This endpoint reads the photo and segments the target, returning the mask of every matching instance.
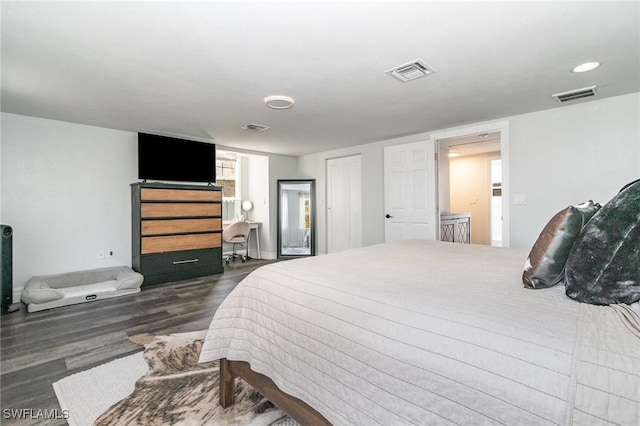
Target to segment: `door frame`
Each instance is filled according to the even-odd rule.
[[[487,161],[488,175],[488,183],[487,185],[489,194],[488,198],[489,202],[489,245],[493,246],[493,236],[494,230],[493,221],[495,212],[494,212],[492,199],[493,195],[492,168],[492,162],[498,160],[500,161],[502,167],[503,159],[501,155],[499,156],[492,156],[488,157]],[[500,191],[501,189],[501,208],[504,200],[502,193],[502,181],[501,186]],[[502,247],[503,242],[501,238],[500,243]],[[504,222],[501,218],[501,224]]]
[[[500,132],[502,168],[502,200],[503,218],[502,225],[503,247],[510,247],[510,219],[509,202],[510,198],[509,171],[509,121],[496,121],[476,124],[453,129],[447,129],[435,132],[430,135],[429,143],[432,145],[435,152],[439,152],[439,140],[444,139],[466,136],[481,133]],[[436,204],[439,200],[440,184],[437,180],[436,187]],[[439,239],[440,226],[438,213],[436,220],[437,239]],[[436,162],[436,168],[439,169],[439,162]],[[436,180],[438,175],[438,170],[436,170]]]

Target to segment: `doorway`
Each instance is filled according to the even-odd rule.
[[[508,123],[503,122],[439,133],[431,136],[438,154],[438,202],[440,214],[453,213],[469,213],[471,217],[471,243],[476,244],[508,246],[509,237],[508,220],[508,205],[506,196],[507,184],[507,155]]]

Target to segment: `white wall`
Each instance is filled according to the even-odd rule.
[[[21,290],[27,280],[32,276],[119,265],[131,265],[131,198],[130,183],[137,181],[137,135],[133,133],[2,113],[2,219],[14,228],[13,247],[14,300],[19,299]],[[115,250],[115,258],[99,260],[97,254],[99,250]]]
[[[131,206],[130,183],[137,181],[137,133],[128,132],[11,114],[2,113],[1,170],[0,216],[3,224],[11,225],[14,229],[13,247],[14,301],[18,300],[23,286],[31,276],[51,274],[118,265],[131,265]],[[289,178],[297,173],[296,157],[260,153],[263,159],[251,164],[261,168],[260,184],[252,189],[263,202],[253,214],[265,209],[268,223],[263,224],[261,249],[264,257],[276,258],[275,221],[276,215],[275,180],[280,177]],[[115,258],[99,260],[97,254],[99,250],[115,250]]]
[[[528,114],[510,117],[510,148],[511,240],[512,246],[528,247],[534,242],[542,228],[554,213],[567,206],[590,199],[604,204],[625,184],[640,177],[640,93],[609,98]],[[513,196],[519,194],[527,195],[527,205],[513,205]]]
[[[603,203],[607,201],[626,183],[640,176],[640,92],[628,95],[563,106],[549,110],[502,118],[509,126],[509,163],[503,166],[507,170],[511,197],[515,194],[527,195],[527,205],[513,205],[513,200],[509,200],[511,221],[510,236],[511,247],[530,247],[544,225],[554,213],[568,205],[590,199]],[[299,157],[298,168],[302,178],[313,178],[317,180],[318,202],[318,252],[326,252],[326,238],[325,189],[326,173],[325,164],[327,159],[362,153],[363,211],[362,223],[363,246],[384,242],[383,148],[390,145],[429,140],[429,132],[415,135]],[[434,129],[434,133],[440,133],[450,129]],[[470,123],[469,128],[481,123]]]

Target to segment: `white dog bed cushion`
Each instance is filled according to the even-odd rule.
[[[33,312],[67,305],[120,296],[139,292],[143,281],[144,277],[127,266],[114,267],[72,272],[46,276],[34,276],[27,282],[21,296],[22,301],[28,305],[28,311]]]

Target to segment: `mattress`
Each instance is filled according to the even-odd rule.
[[[525,289],[520,281],[527,251],[513,249],[418,240],[408,240],[315,257],[276,263],[257,269],[234,289],[215,313],[199,360],[203,362],[223,358],[248,362],[254,370],[271,378],[281,390],[305,401],[335,425],[351,424],[414,425],[476,424],[537,425],[601,424],[638,425],[640,414],[640,338],[632,326],[639,316],[631,310],[581,304],[566,297],[562,285],[542,290]]]

